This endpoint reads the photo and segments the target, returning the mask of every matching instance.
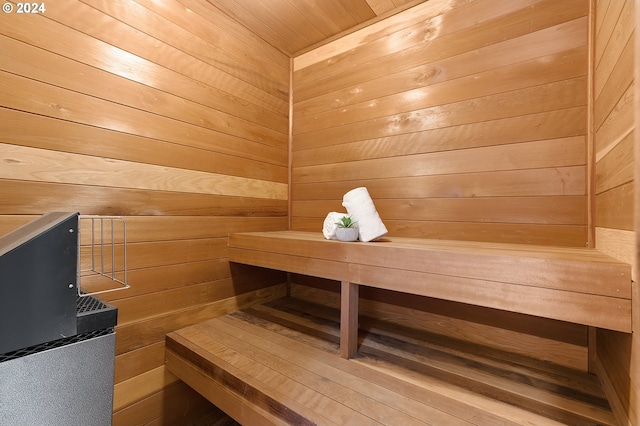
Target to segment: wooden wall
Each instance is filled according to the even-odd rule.
[[[287,228],[288,168],[288,133],[290,60],[200,0],[71,0],[45,2],[46,13],[30,15],[0,14],[0,235],[48,211],[78,211],[82,214],[123,215],[128,223],[128,260],[130,289],[104,296],[120,308],[117,328],[114,424],[186,424],[198,415],[211,415],[211,407],[164,369],[164,336],[167,332],[237,308],[244,304],[280,295],[284,290],[282,274],[256,276],[252,270],[236,271],[233,281],[227,257],[227,234],[242,230],[274,230]]]
[[[294,58],[291,221],[293,230],[319,231],[328,211],[342,211],[342,194],[355,187],[366,185],[391,235],[486,241],[582,246],[590,244],[587,177],[588,115],[589,1],[532,0],[512,2],[481,0],[448,2],[431,1]],[[588,331],[585,327],[457,304],[378,291],[364,294],[363,311],[435,332],[537,357],[543,360],[584,370],[588,370]],[[293,295],[313,300],[330,300],[336,284],[294,275]],[[409,307],[412,311],[398,310],[395,304]]]
[[[104,296],[119,307],[114,424],[174,424],[216,412],[163,368],[165,332],[283,293],[282,277],[246,269],[232,272],[226,257],[226,235],[232,231],[286,229],[291,201],[291,229],[319,231],[327,211],[341,211],[341,196],[352,187],[367,186],[392,235],[579,246],[592,243],[590,228],[595,217],[597,247],[626,259],[634,259],[633,152],[633,35],[633,1],[595,0],[589,17],[590,1],[524,0],[430,1],[294,58],[291,197],[288,201],[289,59],[201,0],[71,0],[47,3],[47,12],[40,15],[0,14],[0,235],[50,210],[125,216],[128,224],[130,289]],[[363,310],[484,344],[529,353],[533,347],[544,360],[587,369],[587,328],[429,300],[374,292],[366,295]],[[596,368],[610,391],[619,398],[616,410],[638,424],[639,341],[627,335],[599,331]],[[293,290],[300,296],[335,303],[332,284],[295,276]],[[592,160],[595,164],[593,189],[589,174]],[[591,28],[595,47],[591,53],[588,41]],[[588,210],[592,190],[596,209]],[[594,72],[590,81],[589,58]]]
[[[638,43],[635,32],[640,18],[636,17],[638,2],[599,0],[594,4],[593,51],[593,91],[594,105],[593,120],[595,175],[595,203],[596,247],[632,264],[636,263],[635,203],[636,199],[634,153],[637,149],[637,128],[640,124],[640,106],[637,102],[634,65],[637,61]],[[621,424],[640,425],[640,414],[638,386],[640,386],[640,340],[637,335],[640,325],[640,314],[634,309],[634,335],[598,330],[596,337],[597,347],[596,369],[607,390],[618,418],[625,420]],[[640,307],[640,293],[636,282],[634,286],[634,307]],[[634,280],[637,281],[637,268],[634,268]]]
[[[341,211],[342,194],[353,188],[366,185],[391,235],[470,240],[582,246],[588,243],[587,187],[586,180],[588,1],[531,0],[514,2],[485,0],[481,1],[427,2],[294,59],[292,175],[292,228],[296,230],[319,230],[328,211]]]

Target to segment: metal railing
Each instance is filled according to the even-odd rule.
[[[83,297],[121,290],[129,288],[127,273],[127,235],[126,222],[123,218],[118,216],[80,215],[80,238],[78,238],[78,296]],[[118,287],[86,292],[82,289],[82,279],[97,276],[102,277],[120,285]],[[87,236],[85,229],[82,224],[90,221],[90,243],[83,245],[82,238]],[[90,251],[90,267],[86,267],[89,262],[86,258],[86,251]]]

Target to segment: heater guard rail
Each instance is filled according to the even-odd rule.
[[[127,234],[126,221],[121,216],[79,215],[80,229],[83,229],[82,224],[90,221],[90,242],[88,246],[90,250],[90,268],[83,269],[81,260],[83,251],[82,238],[78,238],[78,297],[84,297],[122,290],[129,288],[127,273]],[[118,284],[119,287],[87,292],[82,289],[82,277],[98,275]],[[122,252],[120,256],[116,249],[117,245],[122,245]],[[116,227],[116,222],[122,225]],[[79,231],[82,236],[85,231]],[[121,269],[116,268],[121,263]],[[121,273],[121,279],[116,275]],[[122,242],[117,242],[119,237]],[[110,258],[110,262],[106,259]]]

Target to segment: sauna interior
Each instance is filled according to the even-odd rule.
[[[633,0],[301,0],[48,0],[27,13],[16,13],[23,4],[9,0],[11,11],[0,14],[0,236],[46,213],[64,211],[123,217],[127,225],[127,289],[103,294],[101,298],[117,307],[112,425],[188,425],[241,423],[176,376],[165,366],[167,334],[226,315],[287,300],[289,310],[338,310],[341,283],[309,275],[241,265],[228,261],[230,233],[287,230],[321,233],[326,214],[342,210],[342,196],[353,188],[366,187],[390,236],[478,243],[544,246],[553,249],[593,248],[631,266],[636,265],[636,147],[640,142],[640,91],[637,87],[640,3]],[[526,358],[548,369],[570,370],[593,377],[609,402],[610,420],[578,424],[640,425],[640,293],[634,280],[631,285],[631,332],[616,331],[504,310],[362,286],[359,315],[461,345]],[[562,420],[513,414],[508,400],[501,424],[563,424]],[[490,424],[467,418],[465,424]]]

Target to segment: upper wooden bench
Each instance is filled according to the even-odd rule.
[[[581,248],[390,237],[371,243],[357,242],[348,243],[325,239],[321,233],[289,231],[236,233],[230,235],[229,250],[229,261],[342,281],[341,312],[341,352],[346,359],[355,353],[357,341],[357,316],[358,286],[363,285],[554,319],[624,332],[631,332],[631,266],[593,249]]]

